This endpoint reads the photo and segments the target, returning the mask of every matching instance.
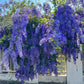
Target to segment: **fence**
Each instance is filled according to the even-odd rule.
[[[66,68],[66,64],[65,57],[64,55],[59,55],[57,59],[57,60],[60,64],[57,65],[58,71],[58,75],[66,75],[66,70],[67,72]],[[9,64],[10,72],[8,73],[15,73],[15,70],[11,59],[9,62]],[[1,73],[7,73],[8,72],[3,66],[2,64],[0,67],[1,71],[0,69]],[[0,62],[2,59],[2,54],[3,54],[0,50]],[[52,75],[54,75],[53,72]]]
[[[12,60],[9,61],[9,66],[10,70],[9,73],[15,73],[15,70],[13,66]],[[3,63],[0,67],[0,73],[8,73],[8,71],[4,68]],[[0,50],[0,63],[2,60],[2,54],[3,54]]]

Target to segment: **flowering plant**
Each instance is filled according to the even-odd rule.
[[[3,27],[0,27],[0,49],[3,50],[3,56],[2,60],[0,64],[3,64],[5,68],[9,71],[10,71],[9,64],[9,60],[12,59],[12,61],[16,70],[16,74],[15,75],[18,80],[21,79],[22,83],[25,80],[29,80],[30,77],[31,81],[34,77],[35,76],[37,76],[37,72],[39,75],[40,73],[43,75],[48,73],[49,71],[50,75],[53,71],[57,76],[57,67],[56,67],[58,63],[56,59],[59,54],[60,53],[64,54],[67,59],[67,54],[70,59],[71,55],[73,55],[74,62],[76,62],[77,57],[76,56],[78,55],[76,55],[79,49],[79,41],[81,33],[80,28],[80,26],[76,19],[75,13],[73,9],[70,6],[66,5],[61,5],[58,7],[58,11],[55,14],[54,18],[45,18],[41,13],[39,9],[38,11],[36,7],[22,7],[13,14],[12,21],[12,25],[11,27],[7,26]],[[43,7],[45,13],[49,13],[50,11],[50,5],[45,3]],[[6,42],[4,45],[4,41]],[[48,8],[44,8],[47,7],[49,7]],[[19,69],[18,67],[19,64]],[[49,8],[49,10],[47,9]]]

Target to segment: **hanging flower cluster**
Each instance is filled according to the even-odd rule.
[[[78,22],[76,20],[75,12],[74,11],[70,6],[64,5],[60,5],[58,8],[57,14],[56,14],[54,19],[57,20],[59,20],[60,23],[58,23],[59,27],[58,26],[59,29],[62,33],[67,39],[67,43],[63,46],[60,48],[62,48],[62,52],[66,57],[68,55],[70,59],[72,53],[74,61],[76,61],[76,56],[78,55],[75,55],[77,51],[77,50],[79,47],[79,41],[77,41],[81,34],[80,28]],[[56,23],[55,21],[54,23]],[[55,25],[54,26],[55,28]]]
[[[53,70],[55,74],[57,74],[57,70],[56,65],[57,61],[56,60],[56,53],[54,48],[53,50],[53,47],[51,43],[50,39],[52,35],[49,34],[51,34],[50,31],[50,27],[47,25],[43,23],[39,23],[37,27],[36,28],[32,26],[32,28],[29,24],[31,23],[28,23],[27,30],[27,39],[24,43],[23,52],[24,58],[22,59],[18,59],[19,61],[20,67],[16,72],[16,77],[19,79],[25,80],[26,79],[28,80],[29,78],[33,79],[35,75],[42,73],[42,75],[43,75],[49,72],[51,73]],[[34,23],[33,24],[36,26]]]
[[[28,12],[27,11],[22,13],[22,10],[21,12],[20,10],[16,12],[13,17],[13,23],[14,23],[11,34],[11,38],[9,44],[5,49],[3,53],[3,58],[1,64],[4,64],[4,66],[9,72],[9,63],[10,57],[13,61],[15,69],[17,69],[17,53],[16,55],[17,51],[21,58],[22,56],[23,58],[22,47],[22,36],[23,34],[26,39],[26,27],[29,19],[28,16]],[[23,22],[24,20],[24,24]]]

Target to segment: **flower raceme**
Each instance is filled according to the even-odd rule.
[[[77,50],[79,47],[78,43],[77,45],[77,41],[78,37],[77,39],[77,33],[79,38],[81,34],[81,33],[79,25],[77,21],[76,20],[75,12],[74,11],[70,6],[66,5],[60,5],[58,8],[57,14],[55,16],[55,20],[59,20],[60,24],[59,22],[59,29],[62,34],[66,37],[67,41],[67,42],[64,46],[60,47],[62,48],[62,51],[65,56],[68,55],[69,55],[70,58],[71,54],[73,55],[74,61],[75,63],[76,59],[75,55],[77,51]],[[56,27],[55,22],[54,23],[54,27]]]

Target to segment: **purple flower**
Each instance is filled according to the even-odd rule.
[[[81,19],[81,18],[79,14],[78,15],[77,13],[76,18],[80,23]]]
[[[84,7],[84,2],[82,5],[83,9]],[[84,12],[84,9],[83,10]]]
[[[17,10],[15,14],[14,14],[12,19],[14,24],[18,24],[21,17],[19,13],[20,13],[20,10],[18,10],[18,12]]]
[[[83,3],[83,0],[80,0],[81,3]]]
[[[69,0],[65,2],[67,3],[65,4],[70,4],[72,2]]]
[[[39,3],[36,4],[40,7],[40,11],[42,9],[42,5]]]
[[[73,4],[76,4],[77,2],[77,0],[71,0]]]
[[[84,35],[84,29],[83,27],[82,32]]]
[[[15,1],[11,0],[9,2],[9,4],[13,4],[13,2]]]
[[[34,6],[32,9],[32,13],[34,16],[35,14],[37,18],[41,17],[42,16],[39,10],[37,10]]]
[[[49,4],[45,2],[44,4],[43,2],[43,9],[45,12],[45,14],[50,12],[51,8]]]
[[[41,39],[39,44],[40,46],[44,43],[47,42],[48,38],[45,38],[45,37]]]
[[[23,13],[26,14],[24,13],[31,14],[31,9],[27,7],[23,9]]]
[[[6,2],[4,5],[4,8],[8,8],[9,6]]]
[[[22,58],[23,57],[22,48],[22,47],[19,37],[16,42],[15,41],[17,49],[20,57]]]

